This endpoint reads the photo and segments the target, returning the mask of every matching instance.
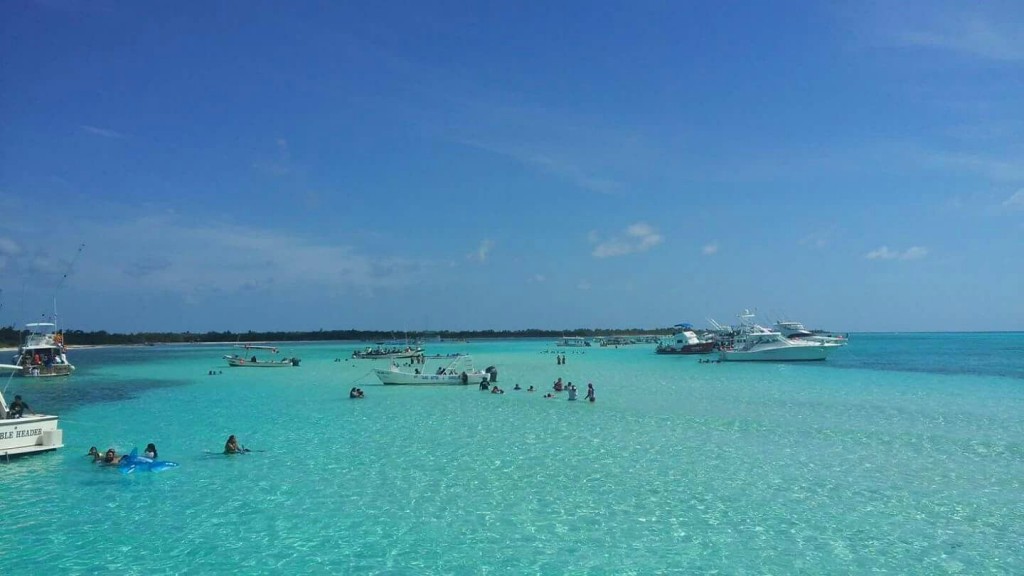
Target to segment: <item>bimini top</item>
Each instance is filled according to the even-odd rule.
[[[273,346],[254,345],[250,345],[246,344],[247,345],[235,345],[236,348],[253,349],[265,350],[269,350],[275,353],[278,353],[278,348]]]

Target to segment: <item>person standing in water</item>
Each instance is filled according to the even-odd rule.
[[[585,397],[589,402],[595,402],[596,399],[595,390],[592,383],[588,383],[588,388],[587,393]]]

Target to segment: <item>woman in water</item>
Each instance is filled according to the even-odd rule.
[[[588,383],[588,388],[587,393],[585,398],[592,403],[596,401],[595,391],[592,383]]]
[[[243,454],[246,450],[239,445],[235,435],[230,435],[226,442],[224,449],[224,454]]]
[[[98,451],[94,445],[92,448],[91,446],[87,455],[88,456],[92,457],[94,463],[95,462],[101,460],[103,457]]]
[[[144,456],[153,460],[157,459],[157,450],[154,443],[149,443],[146,447],[144,454]]]

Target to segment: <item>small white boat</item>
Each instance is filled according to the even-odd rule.
[[[688,324],[678,324],[674,326],[681,330],[673,336],[671,341],[667,342],[659,342],[655,350],[657,354],[680,355],[707,354],[711,353],[715,347],[715,343],[713,339],[701,339],[692,329],[692,325]]]
[[[419,368],[408,368],[402,369],[394,362],[387,370],[379,369],[373,370],[384,385],[457,385],[478,384],[483,381],[492,382],[497,380],[497,371],[493,366],[483,370],[474,370],[472,357],[468,355],[461,355],[456,357],[447,365],[443,366],[432,372],[424,368],[421,372]]]
[[[58,416],[32,413],[25,413],[18,417],[9,417],[9,405],[0,391],[0,457],[5,458],[16,455],[50,451],[63,447],[63,440],[62,431],[59,427]],[[0,364],[0,374],[7,373],[17,373],[22,370],[22,366],[10,364]]]
[[[786,338],[782,333],[765,328],[753,322],[754,315],[746,311],[740,316],[741,324],[737,329],[731,345],[720,349],[719,356],[722,361],[821,361],[826,359],[829,352],[840,345]]]
[[[288,367],[299,366],[300,359],[295,357],[289,358],[260,358],[259,353],[275,355],[279,353],[278,347],[256,345],[236,345],[236,348],[243,348],[248,351],[258,352],[251,355],[247,354],[246,355],[236,354],[223,356],[231,367]]]
[[[68,362],[63,333],[57,330],[55,323],[47,322],[27,324],[28,333],[23,344],[19,348],[13,362],[18,368],[17,374],[21,376],[40,377],[52,377],[69,376],[76,368]]]

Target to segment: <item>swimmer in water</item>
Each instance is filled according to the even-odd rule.
[[[250,450],[244,448],[240,446],[235,436],[236,435],[230,435],[226,442],[224,449],[224,454],[242,454]]]

